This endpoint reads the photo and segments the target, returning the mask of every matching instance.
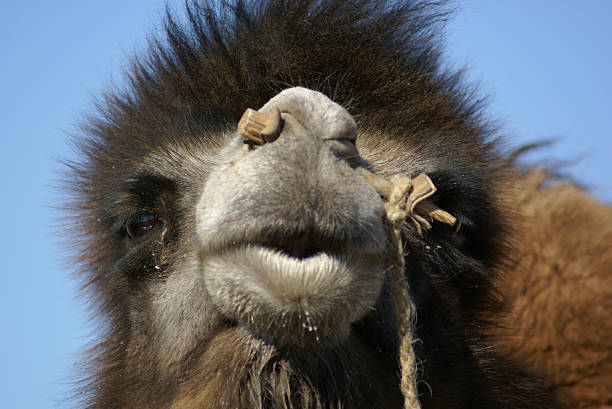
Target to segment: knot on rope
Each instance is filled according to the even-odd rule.
[[[388,220],[394,224],[401,223],[407,218],[409,213],[406,208],[410,192],[411,192],[413,187],[411,179],[405,176],[399,175],[394,175],[391,180],[392,187],[388,202],[385,203],[385,210]]]
[[[390,179],[391,189],[388,200],[385,204],[385,209],[388,220],[395,226],[402,223],[406,220],[410,220],[415,227],[418,234],[422,235],[423,229],[428,230],[432,227],[427,218],[419,214],[417,210],[423,212],[422,208],[425,202],[423,202],[436,192],[435,186],[431,180],[424,172],[412,179],[403,175],[395,175]],[[425,211],[428,217],[435,218],[429,212]],[[416,208],[420,205],[420,210]]]

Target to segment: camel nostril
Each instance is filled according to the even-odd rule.
[[[340,139],[330,138],[325,140],[326,144],[328,145],[333,154],[337,157],[345,160],[351,163],[359,158],[359,153],[357,149],[354,141],[349,139],[344,138]]]

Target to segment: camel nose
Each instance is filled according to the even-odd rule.
[[[339,156],[357,155],[355,144],[357,136],[357,126],[351,115],[342,107],[323,94],[319,92],[299,87],[295,87],[283,91],[271,99],[258,111],[248,110],[239,124],[239,132],[246,138],[248,143],[255,145],[259,145],[272,142],[281,136],[283,124],[289,121],[294,129],[300,129],[304,131],[297,134],[307,134],[327,143],[335,154]]]

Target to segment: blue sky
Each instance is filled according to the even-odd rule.
[[[67,136],[80,116],[90,110],[92,97],[112,82],[122,83],[121,71],[130,55],[144,48],[146,36],[152,33],[163,12],[162,1],[141,0],[93,2],[59,0],[55,1],[0,2],[2,59],[0,65],[0,108],[2,160],[0,165],[5,178],[0,206],[4,219],[0,224],[0,246],[4,294],[0,297],[1,335],[0,409],[67,408],[63,399],[70,386],[72,366],[92,332],[82,303],[75,299],[76,287],[69,279],[66,253],[52,227],[61,222],[53,206],[61,203],[56,187],[61,158],[70,157]],[[557,145],[535,158],[552,157],[566,161],[587,155],[568,170],[603,200],[612,203],[612,133],[610,124],[612,85],[612,27],[609,23],[612,3],[606,0],[580,2],[543,0],[537,1],[488,1],[464,0],[458,2],[459,12],[447,27],[448,61],[456,66],[468,64],[471,80],[479,83],[481,94],[490,96],[490,115],[501,120],[511,147],[542,138],[558,137]]]

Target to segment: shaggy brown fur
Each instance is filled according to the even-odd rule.
[[[513,168],[498,152],[491,127],[480,115],[480,104],[462,84],[461,74],[441,69],[438,32],[447,10],[437,2],[366,0],[233,0],[219,7],[190,1],[185,24],[168,15],[164,39],[154,40],[148,53],[134,60],[127,89],[107,93],[77,142],[83,158],[70,166],[72,231],[84,287],[99,318],[101,340],[90,352],[79,400],[87,408],[317,408],[344,409],[401,408],[396,324],[391,294],[389,247],[378,194],[352,170],[360,165],[386,177],[400,173],[411,177],[425,171],[439,190],[431,200],[457,217],[462,227],[458,232],[437,223],[422,236],[409,228],[402,232],[405,255],[405,275],[417,312],[415,353],[419,364],[418,386],[423,409],[558,408],[544,384],[517,359],[503,359],[490,336],[499,321],[500,304],[492,282],[513,251],[508,240],[514,219],[507,214],[501,199]],[[310,125],[298,132],[287,127],[276,141],[246,155],[234,130],[241,113],[248,107],[257,108],[289,86],[302,86],[323,92],[348,109],[359,129],[358,156],[340,154],[352,141],[329,139],[325,131],[310,132],[326,120],[325,112],[298,118],[297,123]],[[291,314],[259,307],[276,306],[264,282],[242,282],[251,267],[245,260],[257,250],[293,266],[326,257],[347,264],[363,260]],[[287,279],[284,283],[294,290],[311,282]],[[244,290],[259,290],[260,298]]]
[[[523,216],[523,223],[517,227],[518,265],[510,277],[503,283],[503,291],[507,296],[512,308],[505,325],[509,330],[505,346],[510,356],[532,364],[538,371],[549,376],[557,393],[570,407],[595,409],[612,403],[612,319],[612,208],[596,201],[583,190],[568,184],[544,186],[548,179],[547,173],[541,170],[532,172],[518,184],[514,202]]]

